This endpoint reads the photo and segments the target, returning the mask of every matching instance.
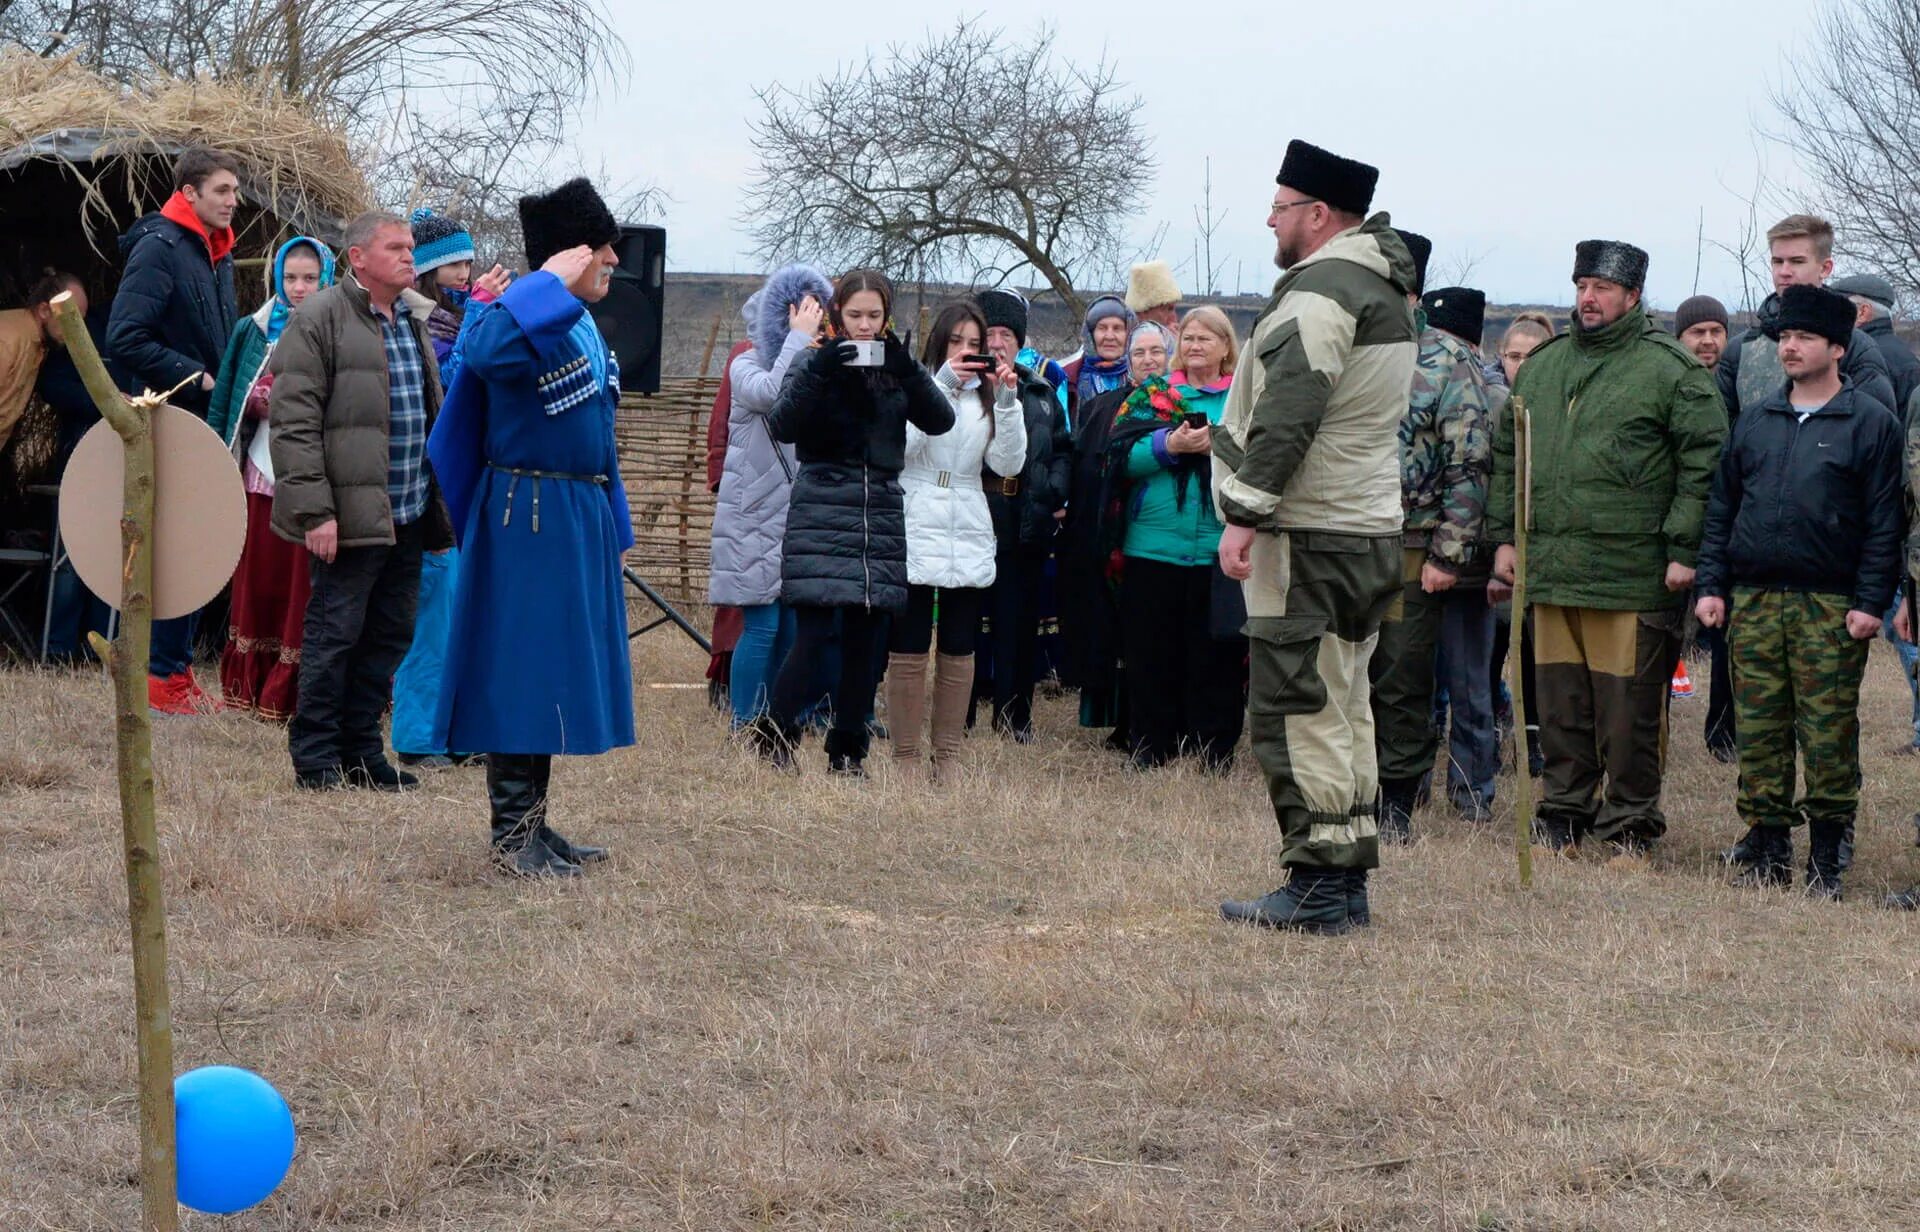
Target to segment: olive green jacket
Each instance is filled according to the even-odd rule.
[[[1711,373],[1637,306],[1614,323],[1591,332],[1575,328],[1535,349],[1518,373],[1509,407],[1495,438],[1493,478],[1487,513],[1488,536],[1497,545],[1515,544],[1515,419],[1524,406],[1531,423],[1532,514],[1526,582],[1530,603],[1624,611],[1655,611],[1683,605],[1688,595],[1665,588],[1667,564],[1695,565],[1711,481],[1727,431],[1727,415]]]

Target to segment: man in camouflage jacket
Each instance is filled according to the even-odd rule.
[[[1438,740],[1432,722],[1437,652],[1445,641],[1450,676],[1454,762],[1448,775],[1453,797],[1470,817],[1485,818],[1496,773],[1491,688],[1486,666],[1492,655],[1493,614],[1485,599],[1484,517],[1492,463],[1492,430],[1496,400],[1505,394],[1490,389],[1475,348],[1482,331],[1485,299],[1479,291],[1454,286],[1426,296],[1416,316],[1419,348],[1408,407],[1399,429],[1404,524],[1401,593],[1383,621],[1370,672],[1381,790],[1381,836],[1391,841],[1409,838],[1411,814],[1422,779],[1433,771]],[[1419,237],[1402,234],[1418,257]]]
[[[1586,240],[1575,251],[1576,316],[1571,331],[1539,346],[1521,368],[1498,432],[1487,522],[1497,549],[1494,573],[1509,585],[1515,577],[1515,421],[1523,409],[1531,421],[1529,556],[1526,583],[1534,629],[1545,785],[1536,821],[1543,842],[1564,848],[1589,833],[1628,854],[1642,854],[1666,829],[1660,806],[1668,689],[1679,651],[1685,598],[1693,585],[1709,487],[1727,431],[1727,417],[1712,377],[1672,336],[1654,325],[1640,302],[1648,255],[1630,244]]]

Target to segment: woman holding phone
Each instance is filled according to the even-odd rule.
[[[986,319],[972,303],[952,303],[937,314],[928,333],[922,359],[953,411],[953,429],[934,435],[909,422],[902,473],[907,543],[907,605],[892,623],[887,681],[888,720],[895,763],[913,770],[920,765],[927,659],[934,638],[936,590],[939,610],[931,743],[936,774],[957,760],[973,683],[975,640],[987,591],[996,579],[996,536],[983,482],[983,470],[998,478],[1019,477],[1025,465],[1028,441],[1018,375],[1012,365],[985,352]]]
[[[1222,531],[1211,496],[1211,432],[1224,410],[1239,350],[1229,321],[1219,309],[1203,305],[1182,320],[1174,369],[1168,378],[1148,381],[1129,397],[1114,427],[1109,456],[1123,560],[1120,594],[1123,657],[1135,767],[1152,769],[1184,753],[1196,753],[1210,771],[1228,769],[1243,726],[1247,653],[1238,585],[1221,575],[1215,558]]]
[[[839,674],[831,694],[833,717],[825,743],[830,773],[864,775],[880,619],[907,607],[907,555],[904,504],[900,481],[909,423],[931,437],[947,432],[955,423],[953,406],[889,327],[894,288],[878,270],[857,270],[843,276],[833,289],[829,339],[793,370],[768,419],[775,441],[793,445],[798,463],[782,546],[781,601],[795,611],[795,641],[774,681],[770,709],[749,727],[762,754],[779,767],[790,767],[800,736],[799,715],[810,704],[809,678],[839,631]]]

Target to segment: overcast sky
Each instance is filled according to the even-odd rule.
[[[1212,155],[1215,207],[1229,211],[1214,248],[1228,248],[1224,290],[1265,291],[1274,277],[1264,215],[1286,140],[1298,136],[1382,168],[1374,206],[1434,240],[1437,271],[1475,259],[1469,280],[1496,302],[1567,302],[1573,244],[1584,237],[1629,239],[1651,251],[1648,300],[1668,310],[1693,290],[1701,211],[1708,238],[1737,236],[1757,169],[1790,186],[1798,178],[1791,157],[1754,133],[1772,121],[1767,92],[1781,78],[1791,41],[1811,26],[1806,0],[1619,0],[1606,4],[1503,0],[1153,4],[1062,0],[1042,6],[976,8],[1011,39],[1030,37],[1043,20],[1058,28],[1057,52],[1090,63],[1105,53],[1140,96],[1142,119],[1161,163],[1148,210],[1134,225],[1140,243],[1166,222],[1164,257],[1190,263],[1203,160]],[[888,43],[916,41],[953,18],[933,6],[804,6],[766,0],[667,5],[655,0],[607,0],[636,63],[631,82],[610,84],[580,132],[581,159],[631,183],[652,182],[665,192],[670,267],[681,272],[757,270],[739,200],[755,169],[747,122],[758,112],[753,88],[775,81],[798,87]],[[1741,284],[1733,261],[1709,250],[1699,286],[1737,306]]]

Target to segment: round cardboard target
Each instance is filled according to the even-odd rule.
[[[167,405],[154,411],[156,493],[155,497],[153,618],[166,619],[187,615],[211,601],[231,577],[240,558],[248,523],[243,480],[231,452],[200,417]],[[61,539],[80,578],[94,594],[114,608],[120,607],[123,572],[121,521],[124,503],[124,443],[104,420],[89,430],[77,445],[63,475],[59,505]]]

